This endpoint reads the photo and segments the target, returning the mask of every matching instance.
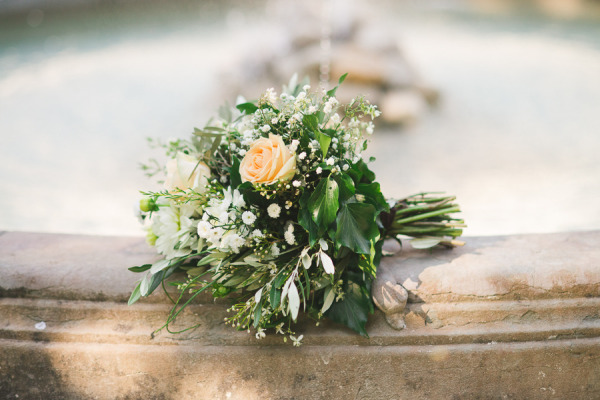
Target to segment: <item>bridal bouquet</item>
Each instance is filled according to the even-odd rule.
[[[129,268],[145,274],[131,294],[130,305],[165,284],[175,285],[180,293],[164,326],[167,330],[183,309],[202,292],[209,291],[215,298],[229,296],[233,302],[226,323],[240,330],[254,331],[257,338],[264,338],[266,330],[271,329],[300,345],[293,326],[301,311],[316,320],[326,317],[367,337],[365,326],[368,315],[374,311],[370,290],[381,257],[384,238],[411,237],[413,247],[424,248],[439,245],[453,246],[463,244],[455,239],[462,233],[463,221],[449,216],[459,210],[452,197],[431,193],[423,193],[395,201],[386,199],[362,155],[374,127],[372,120],[381,113],[363,97],[357,97],[347,105],[341,105],[336,98],[336,90],[343,80],[342,75],[337,86],[329,91],[312,91],[308,84],[298,84],[294,78],[280,95],[270,88],[255,102],[240,101],[234,109],[222,108],[219,116],[202,129],[195,129],[190,139],[171,141],[164,146],[170,159],[165,168],[144,166],[151,173],[166,173],[163,192],[143,192],[140,209],[148,231],[148,240],[164,258],[154,264]],[[185,273],[179,281],[166,280],[178,270]]]

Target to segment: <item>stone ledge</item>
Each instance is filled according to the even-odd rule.
[[[0,392],[8,396],[32,399],[245,399],[409,399],[591,399],[600,397],[600,338],[549,342],[447,345],[441,346],[381,346],[375,347],[343,346],[333,349],[309,346],[299,348],[283,347],[193,346],[154,346],[76,343],[36,343],[0,339],[3,356],[0,360]]]
[[[223,324],[226,306],[206,298],[185,311],[177,322],[180,328],[200,322],[197,329],[175,336],[163,331],[151,338],[151,332],[162,325],[171,306],[160,292],[130,307],[125,304],[139,275],[129,272],[126,267],[152,262],[158,258],[141,238],[119,238],[8,232],[0,236],[0,393],[8,398],[71,399],[213,398],[220,399],[410,398],[415,399],[446,398],[468,399],[491,398],[600,398],[600,254],[596,246],[600,241],[600,232],[590,232],[481,238],[468,238],[466,247],[453,250],[405,251],[382,262],[384,272],[409,289],[411,298],[405,313],[407,328],[399,332],[390,328],[379,311],[371,317],[367,328],[371,339],[362,338],[347,329],[326,321],[316,328],[310,321],[300,321],[297,332],[304,335],[304,346],[296,349],[273,334],[258,342],[252,334],[232,330]],[[36,330],[35,323],[44,321],[47,326]]]

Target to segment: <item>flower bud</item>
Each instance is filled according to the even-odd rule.
[[[140,209],[142,212],[157,211],[158,209],[154,199],[152,198],[147,197],[140,200]]]

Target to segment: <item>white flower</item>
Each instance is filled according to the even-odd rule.
[[[256,238],[260,238],[264,237],[263,233],[258,229],[255,229],[252,233],[252,237]]]
[[[212,226],[209,221],[200,221],[198,224],[197,228],[198,234],[200,238],[208,238],[212,229]]]
[[[274,203],[272,203],[272,204],[268,206],[267,211],[268,215],[272,218],[278,218],[280,214],[281,210],[281,208],[278,204]]]
[[[289,245],[294,245],[295,241],[295,237],[293,233],[293,231],[289,231],[289,230],[284,233],[284,237],[286,241]]]
[[[342,168],[343,171],[347,171],[349,169],[349,165],[348,164],[344,164]]]
[[[314,114],[317,110],[317,109],[314,105],[310,105],[312,106],[309,106],[308,110],[308,114]]]
[[[278,121],[277,117],[275,117],[271,119],[271,123],[273,124],[277,124],[278,122]]]
[[[244,199],[239,190],[235,189],[233,192],[232,201],[233,206],[239,208],[245,207],[246,204]],[[231,189],[232,188],[228,189],[231,190]]]
[[[245,244],[245,240],[239,235],[233,231],[229,231],[224,235],[222,239],[219,247],[223,250],[230,250],[234,253],[239,253],[240,248]]]
[[[261,339],[265,337],[266,335],[264,331],[264,329],[259,327],[257,330],[256,335],[255,334],[256,339]]]
[[[264,125],[261,128],[260,127],[261,131],[265,133],[269,132],[271,128],[270,125]]]
[[[272,245],[271,250],[271,254],[275,257],[279,256],[280,252],[280,250],[277,244],[276,243]]]
[[[322,168],[320,167],[319,166],[316,170],[317,175],[318,174],[321,174],[322,172]]]
[[[331,158],[327,159],[326,164],[330,166],[334,165],[335,161],[333,157],[329,157]]]
[[[294,139],[289,147],[289,149],[291,152],[295,152],[296,151],[299,144],[300,144],[299,140]]]
[[[336,113],[332,115],[331,118],[332,123],[335,125],[339,124],[340,120],[340,118],[339,114]]]
[[[305,159],[307,154],[305,153],[307,152],[301,152],[298,156],[298,157],[300,160],[304,160]]]
[[[290,338],[292,341],[294,346],[297,347],[301,346],[301,340],[303,339],[303,335],[300,335],[297,339],[295,336],[291,335],[290,334]]]
[[[186,204],[178,206],[165,199],[161,199],[156,202],[161,206],[158,211],[153,214],[152,225],[152,232],[158,237],[155,243],[158,252],[166,256],[166,259],[170,259],[183,256],[189,254],[197,243],[198,238],[193,234],[197,229],[196,225],[197,221],[191,218],[195,211],[194,207],[190,204]]]
[[[303,86],[303,90],[306,92],[308,92],[311,87],[309,84],[307,84]]]
[[[292,183],[293,186],[297,188],[298,187],[300,187],[301,183],[300,181],[296,180],[295,179]]]
[[[374,126],[372,122],[369,122],[366,128],[366,132],[370,135],[373,134],[374,130]]]
[[[256,216],[250,211],[245,211],[242,215],[242,220],[246,225],[250,225],[254,223],[256,219]]]

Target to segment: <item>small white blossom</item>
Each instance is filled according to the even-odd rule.
[[[300,160],[304,160],[305,159],[307,154],[305,153],[307,152],[301,152],[298,156],[298,157]]]
[[[330,166],[334,165],[335,161],[333,157],[329,157],[331,158],[327,159],[326,164]]]
[[[244,149],[240,149],[238,153],[240,156],[244,156],[246,154],[246,150]]]
[[[281,210],[281,208],[278,204],[274,203],[272,203],[272,204],[268,206],[267,211],[268,215],[272,218],[278,218],[280,214]]]
[[[212,226],[209,221],[200,221],[197,226],[198,236],[201,238],[208,238],[212,229]]]
[[[287,231],[284,233],[284,237],[286,241],[289,245],[293,245],[295,242],[295,237],[292,231]]]
[[[257,330],[256,336],[255,334],[256,339],[261,339],[265,337],[266,335],[264,331],[264,329],[259,327]]]
[[[314,114],[317,110],[317,109],[314,105],[310,105],[312,106],[309,106],[308,110],[308,114]]]
[[[254,223],[256,219],[256,216],[250,211],[245,211],[242,215],[242,220],[244,224],[249,225],[250,225]]]
[[[274,257],[278,257],[280,253],[280,250],[277,244],[276,243],[272,245],[271,249],[271,253]]]
[[[319,166],[316,170],[317,175],[318,174],[321,174],[322,172],[322,168],[320,167]]]
[[[297,188],[298,187],[300,187],[301,183],[300,181],[296,180],[295,179],[292,183],[293,186]]]
[[[275,117],[276,118],[272,118],[271,121],[272,124],[276,124],[278,123],[278,119]]]
[[[224,175],[220,177],[220,182],[224,184],[227,182],[227,176]]]
[[[268,124],[264,125],[260,128],[261,131],[265,133],[269,132],[271,128],[270,125],[266,125]]]
[[[297,339],[295,336],[291,335],[290,334],[290,338],[292,341],[294,346],[297,347],[301,346],[301,340],[303,339],[303,335],[300,335]]]
[[[258,229],[254,229],[256,230],[252,231],[252,237],[256,238],[260,238],[264,237],[263,233]]]
[[[308,84],[307,84],[303,86],[303,90],[306,92],[308,92],[310,90],[311,86]]]
[[[344,164],[342,168],[343,171],[347,171],[349,169],[349,165],[348,164]]]
[[[336,113],[331,116],[331,120],[334,125],[336,125],[340,123],[340,118],[339,114]]]
[[[290,143],[289,149],[291,152],[295,152],[296,151],[299,144],[300,144],[299,140],[293,139],[291,145]]]

